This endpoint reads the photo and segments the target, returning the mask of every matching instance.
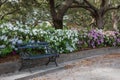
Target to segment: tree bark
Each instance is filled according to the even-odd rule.
[[[98,16],[95,17],[96,22],[96,26],[100,29],[103,29],[104,27],[104,20],[103,16],[98,15]]]
[[[63,29],[63,18],[61,19],[53,19],[53,25],[55,28],[56,29]]]
[[[65,14],[69,8],[72,4],[74,0],[66,0],[61,4],[59,9],[57,10],[56,11],[55,5],[55,1],[53,0],[49,0],[50,10],[52,18],[53,24],[53,25],[55,28],[56,29],[63,29],[63,18]]]

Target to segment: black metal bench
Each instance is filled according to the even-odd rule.
[[[55,62],[56,66],[58,66],[56,59],[58,56],[59,58],[59,53],[57,53],[57,51],[53,49],[50,48],[49,43],[45,42],[33,42],[35,43],[30,43],[18,44],[16,45],[18,49],[18,51],[21,57],[21,66],[20,71],[22,68],[23,64],[23,60],[31,60],[45,58],[49,58],[48,62],[45,64],[48,65],[50,61],[51,62]],[[32,63],[28,63],[26,64],[30,64]]]

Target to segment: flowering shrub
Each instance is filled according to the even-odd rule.
[[[55,30],[54,28],[48,29],[46,29],[44,30],[39,27],[28,27],[24,25],[23,27],[23,25],[19,26],[13,26],[13,25],[9,23],[9,24],[6,25],[6,24],[1,25],[0,28],[0,33],[1,31],[0,38],[0,47],[4,47],[3,46],[5,47],[3,48],[7,50],[3,50],[2,48],[1,53],[0,55],[5,54],[7,54],[11,52],[11,48],[12,50],[16,50],[15,46],[17,42],[18,43],[33,42],[46,41],[50,43],[50,45],[61,53],[64,53],[71,52],[77,49],[76,45],[78,40],[78,35],[77,31],[73,30]]]
[[[108,47],[113,46],[120,46],[120,33],[119,32],[111,31],[105,31],[97,29],[93,29],[95,30],[85,31],[87,32],[83,31],[82,34],[80,32],[79,36],[79,40],[78,45],[79,43],[80,48],[84,48],[93,47],[91,48],[101,47],[110,46]]]
[[[105,39],[105,44],[109,46],[120,46],[120,33],[119,32],[111,31],[106,31],[105,33],[104,31]]]
[[[74,30],[60,30],[62,29],[55,30],[54,28],[50,27],[46,27],[43,29],[40,27],[39,26],[35,27],[29,27],[25,25],[19,25],[15,26],[10,23],[6,23],[8,24],[2,24],[0,27],[0,48],[3,48],[1,49],[0,50],[0,56],[5,56],[13,52],[11,51],[17,50],[15,46],[17,42],[18,43],[33,42],[46,41],[50,43],[51,47],[55,49],[60,53],[65,53],[72,52],[81,48],[92,48],[110,46],[120,46],[120,34],[119,32],[111,31],[105,31],[97,29],[89,30],[85,29],[80,31]]]
[[[77,49],[77,46],[76,45],[78,41],[78,32],[75,30],[62,30],[58,29],[60,30],[55,30],[51,33],[49,30],[48,33],[45,37],[45,40],[50,43],[51,43],[52,47],[56,48],[56,51],[57,49],[60,53],[64,53],[71,52]]]
[[[102,32],[103,31],[97,30],[91,30],[90,32],[89,30],[88,37],[89,38],[87,42],[88,42],[90,46],[94,48],[97,47],[102,46],[104,43],[104,36]]]

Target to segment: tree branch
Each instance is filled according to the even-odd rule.
[[[119,9],[120,7],[120,5],[117,5],[119,6],[107,8],[104,13],[105,13],[111,10]]]
[[[98,9],[87,0],[83,0],[84,1],[84,3],[86,3],[87,6],[89,6],[89,8],[86,8],[86,10],[89,10],[90,11],[92,16],[96,16],[96,13],[98,12]],[[85,5],[85,4],[84,4]],[[84,9],[85,9],[85,8]]]
[[[106,3],[106,0],[100,0],[102,1],[100,7],[104,7]]]
[[[82,8],[86,9],[87,8],[91,8],[89,6],[77,5],[71,5],[70,8]]]
[[[77,0],[75,0],[72,2],[79,5],[83,5],[84,4],[83,0],[82,2]]]
[[[82,8],[86,10],[91,11],[89,12],[93,15],[95,15],[93,8],[92,10],[91,7],[87,6],[79,5],[73,5],[69,7],[72,8]]]
[[[65,0],[61,5],[61,6],[58,11],[58,15],[61,19],[62,18],[68,9],[72,4],[74,0]]]
[[[17,9],[11,12],[9,12],[7,13],[2,16],[1,16],[0,20],[3,20],[5,16],[12,14],[18,11],[19,10],[21,9]]]
[[[95,10],[97,10],[97,8],[91,4],[91,3],[86,0],[83,1],[90,7]]]
[[[2,5],[5,4],[8,0],[4,0],[4,1],[3,0],[2,1],[0,0],[0,8]],[[2,2],[3,1],[3,2]]]

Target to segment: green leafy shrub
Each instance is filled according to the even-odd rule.
[[[53,28],[49,26],[43,28],[39,26],[35,27],[29,27],[25,25],[16,25],[18,26],[13,25],[10,23],[5,23],[0,26],[0,46],[5,45],[5,48],[1,50],[0,51],[0,56],[5,56],[11,52],[13,50],[17,50],[16,46],[15,48],[16,43],[20,43],[33,42],[46,41],[50,43],[51,47],[57,50],[58,52],[63,53],[67,53],[72,52],[79,49],[90,48],[95,48],[109,46],[120,46],[120,34],[119,32],[111,31],[106,31],[97,29],[91,30],[85,29],[80,31],[74,30],[69,30],[65,29],[61,30],[61,29],[56,30]]]
[[[7,48],[0,49],[0,57],[4,57],[11,53],[12,52],[12,48],[10,47],[5,47]]]

